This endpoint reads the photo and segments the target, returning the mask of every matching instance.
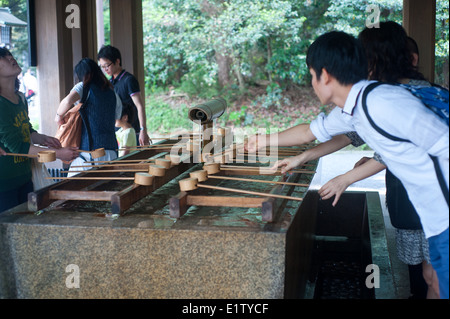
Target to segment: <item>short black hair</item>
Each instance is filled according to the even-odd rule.
[[[319,81],[323,68],[338,81],[341,85],[351,85],[368,78],[368,65],[363,48],[359,40],[352,36],[344,32],[338,31],[334,31],[324,34],[317,38],[308,50],[306,61],[308,68],[314,70]]]
[[[97,60],[103,59],[107,59],[114,63],[119,59],[120,61],[120,66],[122,66],[122,59],[120,51],[117,48],[110,45],[103,45],[98,54]]]
[[[123,116],[128,115],[128,123],[131,124],[134,122],[136,114],[134,108],[131,104],[127,103],[122,103],[122,109],[121,118],[123,118]]]
[[[3,47],[0,47],[0,57],[11,56],[12,56],[11,52],[7,49]]]
[[[3,47],[0,47],[0,58],[2,57],[13,56],[11,52],[7,49]],[[15,83],[15,90],[18,91],[19,91],[20,86],[21,82],[18,78],[16,78]]]

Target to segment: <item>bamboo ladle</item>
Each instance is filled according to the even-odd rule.
[[[154,176],[148,173],[137,173],[136,172],[135,177],[61,177],[55,178],[51,177],[46,179],[68,180],[106,180],[110,181],[117,180],[131,180],[135,182],[135,184],[143,186],[149,186],[153,185]]]
[[[92,158],[95,159],[103,157],[106,155],[105,149],[104,148],[100,148],[93,151],[78,150],[79,153],[87,153],[91,154]]]
[[[195,171],[191,173],[190,172],[190,177],[193,178],[197,178],[199,182],[203,182],[208,180],[209,179],[214,179],[225,180],[236,181],[247,182],[262,183],[280,185],[296,186],[301,187],[307,187],[311,186],[308,184],[304,184],[288,182],[271,181],[265,180],[252,179],[238,178],[233,177],[217,176],[208,174],[208,171],[204,170],[198,170],[200,171]]]
[[[195,190],[198,188],[203,188],[217,190],[232,192],[236,193],[240,193],[259,196],[268,197],[278,198],[291,200],[302,201],[303,199],[301,198],[281,195],[250,191],[243,190],[231,188],[227,188],[215,186],[200,184],[197,178],[187,178],[179,181],[180,191],[187,192]]]
[[[93,168],[114,167],[130,167],[147,165],[151,165],[151,163],[149,162],[143,162],[142,160],[138,160],[141,162],[125,162],[127,161],[121,162],[111,163],[111,161],[109,162],[104,162],[106,164],[97,165],[89,165],[71,166],[71,168]],[[160,165],[169,168],[172,166],[178,165],[179,161],[175,158],[171,159],[151,159],[145,160],[157,164],[155,165]]]
[[[107,164],[107,163],[111,164],[115,164],[119,165],[121,163],[136,163],[145,164],[148,162],[155,162],[156,158],[149,158],[145,159],[141,159],[129,160],[125,159],[121,160],[101,161],[87,161],[83,163],[88,164],[103,164],[103,163]],[[186,159],[186,158],[182,159],[181,156],[177,155],[171,155],[169,154],[165,156],[165,159],[171,160],[173,165],[177,165],[182,161]]]
[[[94,173],[115,173],[136,172],[146,172],[153,176],[157,176],[160,177],[165,176],[165,171],[170,168],[172,164],[170,160],[167,160],[163,161],[158,162],[163,165],[149,165],[149,169],[141,169],[119,170],[88,170],[74,171],[76,170],[68,171],[64,171],[60,173],[87,173],[85,174]]]
[[[23,154],[7,153],[6,156],[13,156],[22,157],[33,158],[37,158],[38,162],[41,163],[47,163],[56,161],[56,152],[54,151],[42,151],[37,154],[38,155]]]
[[[230,170],[258,170],[266,172],[280,173],[282,171],[278,169],[276,170],[272,169],[269,167],[246,166],[240,166],[224,165],[220,167],[220,170],[225,170],[223,171]],[[315,171],[307,170],[290,170],[289,172],[294,173],[313,174],[317,173]]]
[[[153,145],[137,146],[122,148],[117,149],[120,151],[123,150],[160,150],[169,149],[175,146],[182,146],[186,143],[179,144],[181,143],[177,143],[173,144],[159,144]]]

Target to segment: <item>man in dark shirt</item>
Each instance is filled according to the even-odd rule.
[[[136,118],[134,118],[132,124],[137,133],[137,138],[141,146],[145,145],[149,145],[150,141],[147,131],[146,124],[146,113],[145,108],[141,94],[139,84],[135,76],[131,74],[122,68],[122,60],[120,51],[116,48],[109,45],[107,46],[103,46],[99,52],[98,58],[101,68],[111,77],[111,81],[117,94],[119,95],[123,103],[132,105],[135,109]]]

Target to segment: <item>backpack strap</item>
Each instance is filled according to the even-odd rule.
[[[392,135],[381,128],[374,122],[370,115],[368,111],[367,102],[367,98],[370,92],[377,87],[381,85],[388,84],[386,83],[380,82],[376,82],[367,86],[365,90],[364,91],[362,98],[362,106],[365,114],[369,122],[374,129],[379,133],[389,139],[396,141],[403,142],[407,142],[412,143],[409,140],[397,137],[393,135]]]

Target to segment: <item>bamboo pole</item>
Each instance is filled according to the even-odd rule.
[[[252,195],[277,198],[292,200],[298,201],[302,201],[304,199],[302,198],[274,194],[262,193],[263,192],[246,191],[237,189],[214,186],[207,185],[197,184],[197,187],[200,187],[210,189],[239,193]]]
[[[238,169],[247,170],[258,170],[271,172],[275,173],[280,172],[282,171],[278,169],[275,170],[268,167],[247,166],[240,166],[226,165],[222,165],[219,170],[240,170]],[[293,173],[294,173],[315,174],[316,172],[317,171],[305,170],[291,170],[288,172]]]
[[[272,181],[261,180],[253,179],[238,178],[221,176],[209,175],[208,178],[209,179],[229,180],[234,181],[250,182],[261,183],[280,185],[294,186],[301,187],[307,187],[311,186],[308,184],[304,184],[288,182]]]
[[[274,194],[265,193],[261,192],[249,191],[238,189],[207,185],[199,184],[197,178],[191,178],[187,179],[179,181],[180,190],[186,192],[194,190],[200,187],[203,188],[224,191],[238,193],[253,195],[274,198],[278,198],[298,201],[302,201],[303,198]]]

